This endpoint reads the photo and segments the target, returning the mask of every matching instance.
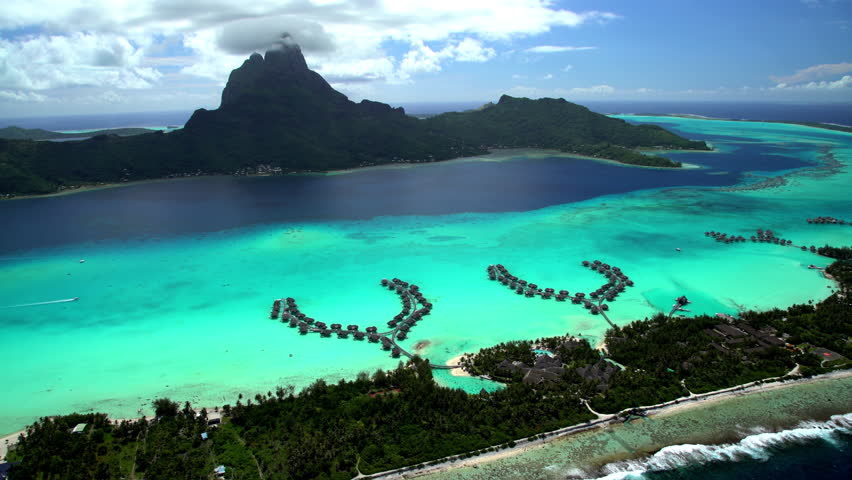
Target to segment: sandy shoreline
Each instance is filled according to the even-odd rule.
[[[449,369],[450,374],[455,377],[471,377],[471,375],[462,368],[455,368],[450,370]],[[451,358],[446,362],[446,366],[454,366],[460,364],[461,358],[468,354],[464,354],[464,353]]]

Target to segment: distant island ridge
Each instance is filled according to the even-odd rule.
[[[704,142],[687,140],[656,125],[635,125],[597,113],[562,99],[525,99],[503,95],[499,101],[471,111],[446,113],[423,119],[411,118],[403,109],[368,100],[355,103],[329,85],[320,75],[308,68],[299,46],[286,46],[262,55],[255,53],[230,75],[218,110],[197,109],[183,128],[169,133],[157,132],[130,136],[98,135],[84,141],[50,142],[0,138],[0,196],[51,193],[81,185],[197,175],[329,171],[384,164],[429,162],[484,154],[495,148],[539,148],[613,160],[627,164],[677,168],[681,164],[659,156],[642,153],[636,150],[710,150]]]

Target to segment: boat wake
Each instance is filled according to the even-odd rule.
[[[840,435],[852,435],[852,413],[832,416],[830,420],[823,422],[810,421],[800,423],[793,429],[776,432],[761,433],[750,435],[735,443],[716,445],[691,444],[677,445],[666,447],[649,457],[612,463],[602,467],[594,478],[598,480],[643,479],[649,474],[722,462],[737,462],[747,460],[766,462],[782,447],[800,445],[819,440],[825,441],[837,447]]]
[[[78,297],[74,297],[74,298],[49,301],[25,304],[6,306],[0,308],[10,308],[27,307],[43,305],[62,303],[73,302],[78,300]]]

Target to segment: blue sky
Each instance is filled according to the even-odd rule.
[[[309,64],[353,100],[366,98],[393,103],[443,101],[494,101],[503,93],[532,97],[562,97],[582,104],[583,100],[652,100],[852,102],[852,0],[679,1],[675,0],[549,1],[541,0],[255,0],[251,2],[224,0],[183,0],[89,1],[34,0],[5,2],[0,7],[0,117],[215,108],[227,76],[252,52],[273,48],[287,32],[301,45]]]

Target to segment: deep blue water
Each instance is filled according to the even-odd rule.
[[[806,443],[773,448],[766,453],[772,456],[765,460],[750,459],[735,461],[720,461],[671,470],[643,473],[642,478],[653,480],[691,480],[695,479],[718,480],[847,480],[852,478],[852,439],[847,435],[839,435],[830,442],[822,439],[816,439]]]
[[[578,159],[542,158],[503,162],[445,162],[411,168],[373,169],[340,175],[261,177],[207,177],[137,184],[64,197],[61,202],[47,197],[0,202],[0,220],[10,235],[0,236],[0,254],[71,243],[143,237],[163,237],[228,229],[267,223],[366,219],[378,216],[525,211],[631,191],[682,186],[720,186],[737,184],[745,171],[781,171],[808,165],[801,160],[788,156],[772,155],[773,146],[746,144],[732,154],[681,153],[671,156],[680,160],[705,164],[710,169],[692,170],[659,170],[632,168]]]

